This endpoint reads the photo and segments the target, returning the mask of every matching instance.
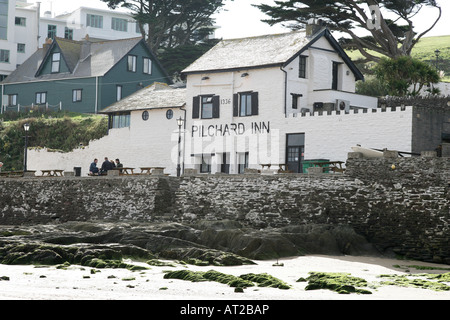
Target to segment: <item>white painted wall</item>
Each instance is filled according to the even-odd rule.
[[[136,173],[140,172],[139,167],[151,166],[166,167],[165,172],[176,176],[178,131],[176,119],[184,116],[184,111],[173,109],[173,119],[167,120],[166,115],[167,109],[149,110],[150,118],[146,121],[142,120],[142,111],[131,112],[130,128],[110,129],[108,135],[98,140],[91,141],[88,146],[78,148],[69,153],[55,152],[50,152],[46,149],[29,149],[28,154],[28,169],[37,171],[37,175],[41,174],[40,170],[57,169],[68,171],[74,171],[73,167],[82,167],[82,177],[88,174],[90,164],[94,161],[94,157],[98,159],[98,167],[101,167],[104,157],[111,159],[119,158],[123,166],[136,168]]]

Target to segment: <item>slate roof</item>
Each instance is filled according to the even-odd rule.
[[[185,74],[192,73],[202,73],[218,71],[244,69],[273,66],[284,66],[312,45],[320,38],[324,36],[349,66],[354,73],[357,79],[363,79],[363,76],[338,43],[333,37],[328,29],[325,28],[308,38],[305,30],[300,30],[292,32],[236,39],[222,40],[198,59],[181,72]]]
[[[47,50],[46,48],[40,48],[28,59],[4,80],[3,83],[29,82],[43,80],[52,80],[88,77],[103,76],[131,50],[143,39],[141,38],[135,38],[97,42],[67,40],[62,38],[56,38]],[[39,71],[42,67],[42,63],[45,59],[53,46],[60,46],[62,57],[71,72],[65,72],[40,75]]]
[[[186,89],[182,88],[176,89],[164,83],[155,82],[151,85],[138,91],[100,111],[100,113],[115,113],[132,111],[137,110],[159,109],[164,108],[178,108],[183,107],[186,103]]]

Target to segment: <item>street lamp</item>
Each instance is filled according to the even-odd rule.
[[[30,125],[27,123],[25,123],[23,127],[24,127],[25,133],[25,142],[24,159],[24,165],[23,169],[24,173],[27,172],[27,157],[28,139],[28,132],[30,128]]]
[[[180,163],[181,151],[181,128],[183,125],[184,121],[181,117],[177,119],[177,124],[179,129],[178,146],[178,150],[177,167],[177,177],[180,177],[181,169]]]
[[[436,62],[436,68],[438,71],[438,61],[440,53],[440,50],[438,49],[435,50]]]

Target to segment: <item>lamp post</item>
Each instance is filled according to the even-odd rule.
[[[24,165],[23,169],[24,173],[27,172],[27,157],[28,139],[28,132],[30,127],[31,126],[27,123],[24,124],[25,136],[25,142],[24,159]]]
[[[435,50],[436,62],[436,69],[439,70],[438,67],[438,61],[440,53],[440,50],[438,49]]]
[[[184,121],[181,117],[177,119],[177,124],[179,129],[178,146],[177,166],[177,177],[180,177],[181,173],[180,159],[181,155],[181,128],[183,125]]]

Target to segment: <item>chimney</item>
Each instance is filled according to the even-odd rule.
[[[81,54],[80,59],[83,60],[89,56],[91,49],[91,42],[88,34],[86,34],[84,39],[81,44]]]
[[[312,18],[308,20],[306,27],[306,33],[307,37],[311,37],[313,36],[320,31],[325,27],[325,23],[320,19]]]
[[[44,52],[48,52],[47,51],[51,45],[53,41],[51,38],[46,38],[46,39],[43,45]]]

